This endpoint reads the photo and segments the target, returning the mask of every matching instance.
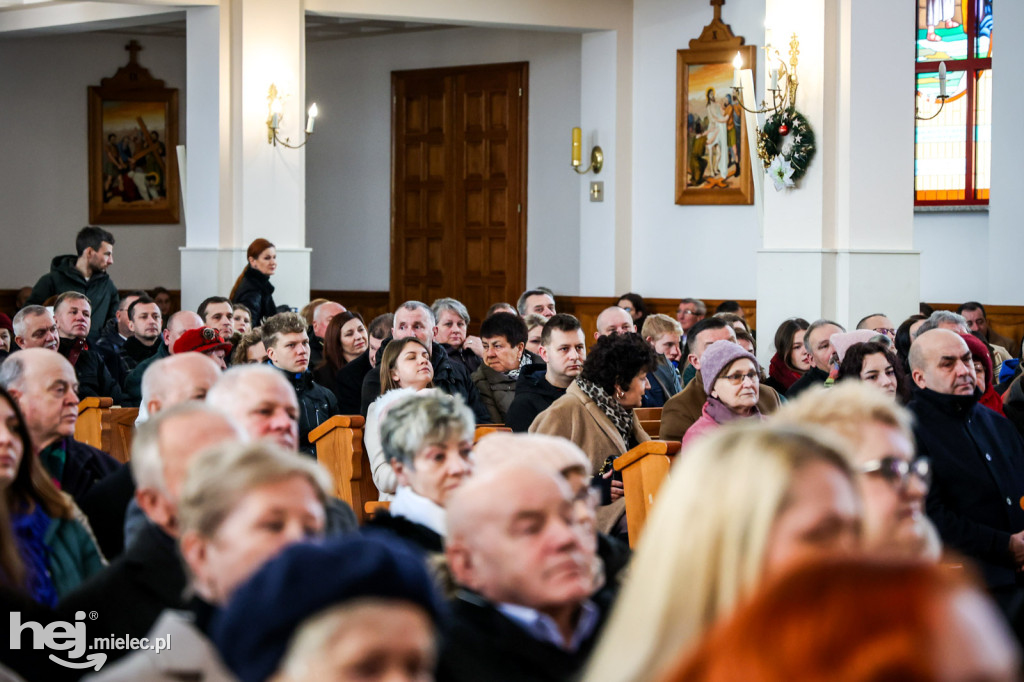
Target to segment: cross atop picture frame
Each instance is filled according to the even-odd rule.
[[[743,37],[734,35],[729,25],[722,21],[721,12],[726,0],[709,0],[715,15],[699,37],[689,41],[689,49],[677,50],[677,94],[675,203],[681,205],[752,205],[754,200],[753,182],[748,138],[745,129],[745,118],[732,90],[734,73],[733,61],[738,51],[743,62],[752,69],[756,63],[756,46],[746,45]]]
[[[88,87],[89,221],[93,224],[175,224],[180,222],[180,192],[175,150],[178,134],[178,90],[165,87],[164,81],[153,77],[138,61],[138,52],[143,48],[133,39],[125,48],[130,54],[129,63],[119,69],[113,77],[102,79],[100,85]]]

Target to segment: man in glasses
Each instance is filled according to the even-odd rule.
[[[908,407],[916,418],[914,430],[919,455],[928,457],[932,461],[933,479],[926,503],[926,509],[947,545],[976,562],[992,595],[1004,610],[1012,616],[1024,594],[1017,581],[1024,564],[1024,442],[1009,421],[980,405],[972,356],[965,342],[957,334],[945,329],[933,329],[920,335],[912,344],[909,356],[912,377],[917,389]]]
[[[871,330],[881,335],[888,337],[891,341],[895,341],[896,327],[889,317],[883,314],[878,313],[865,316],[857,325],[856,330]]]
[[[810,390],[781,408],[776,418],[782,423],[797,425],[818,425],[832,431],[847,443],[853,469],[857,472],[856,482],[863,502],[862,544],[865,552],[881,557],[938,560],[941,550],[941,543],[936,530],[925,514],[925,501],[931,476],[930,463],[926,458],[916,456],[910,413],[882,392],[861,381],[841,381],[829,390]]]
[[[707,311],[705,303],[699,299],[691,298],[683,298],[678,305],[677,309],[676,318],[683,330],[681,341],[686,343],[690,329],[697,323],[704,319]]]

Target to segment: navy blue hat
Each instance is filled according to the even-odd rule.
[[[317,543],[302,543],[290,546],[260,569],[234,593],[228,605],[215,616],[210,625],[210,636],[227,665],[242,682],[263,682],[277,670],[294,633],[305,620],[324,610],[357,598],[374,597],[407,601],[423,608],[437,624],[444,608],[421,554],[397,538],[383,534],[363,533],[333,538]]]

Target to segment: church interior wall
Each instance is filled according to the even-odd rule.
[[[34,283],[47,270],[54,255],[74,252],[74,234],[88,222],[87,121],[87,87],[111,76],[129,60],[124,47],[132,36],[107,33],[83,33],[0,40],[0,129],[4,130],[4,152],[0,167],[0,203],[5,257],[0,272],[0,288],[13,289]],[[178,248],[186,243],[184,223],[176,225],[130,225],[108,226],[116,240],[112,276],[120,288],[164,286],[173,289],[180,288]],[[179,140],[185,140],[184,112],[187,105],[185,50],[184,38],[143,37],[139,62],[170,87],[179,89]]]
[[[543,282],[561,293],[577,293],[579,277],[578,251],[580,216],[576,175],[569,169],[570,129],[579,124],[581,35],[573,33],[462,28],[400,35],[307,43],[307,98],[319,105],[318,133],[307,148],[307,241],[312,250],[312,285],[314,289],[382,291],[388,289],[390,266],[390,71],[520,61],[529,61],[529,92],[527,218],[527,282]]]

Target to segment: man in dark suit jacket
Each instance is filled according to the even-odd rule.
[[[934,329],[919,336],[912,345],[909,357],[913,380],[917,388],[909,407],[916,417],[915,432],[918,454],[932,459],[933,480],[926,502],[927,511],[948,546],[976,561],[992,594],[1003,609],[1012,615],[1024,593],[1019,586],[1020,571],[1024,566],[1024,454],[1024,443],[1009,421],[980,404],[971,354],[965,342],[955,333],[944,329]]]
[[[461,589],[451,604],[452,616],[449,628],[443,635],[437,679],[443,681],[473,681],[499,678],[507,682],[521,681],[567,680],[580,672],[590,654],[609,609],[607,595],[592,598],[594,549],[583,546],[580,534],[564,516],[572,496],[565,482],[553,475],[527,466],[513,464],[484,472],[461,485],[447,505],[448,535],[445,552],[453,577]]]
[[[212,408],[193,404],[185,404],[172,408],[149,420],[140,427],[133,441],[131,464],[137,485],[135,498],[149,522],[120,557],[61,601],[58,607],[67,612],[96,612],[99,617],[90,623],[90,631],[144,638],[164,608],[185,608],[183,595],[187,581],[177,546],[177,502],[188,464],[197,453],[208,447],[240,438],[240,430],[228,418]],[[128,652],[111,650],[107,653],[113,658]]]

